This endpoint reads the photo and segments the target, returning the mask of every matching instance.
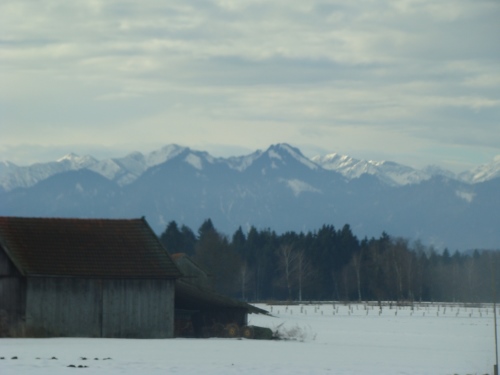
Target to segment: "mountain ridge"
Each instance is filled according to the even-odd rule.
[[[204,151],[193,150],[188,147],[170,144],[146,154],[135,151],[124,156],[99,160],[90,155],[80,156],[74,153],[70,153],[55,161],[44,163],[38,163],[21,167],[8,161],[0,161],[0,186],[5,192],[20,187],[29,187],[55,174],[71,170],[89,169],[123,186],[131,183],[139,177],[149,168],[167,161],[181,153],[187,151],[191,152],[190,161],[194,162],[204,159],[211,162],[223,163],[240,172],[244,171],[264,155],[273,156],[277,149],[282,149],[310,168],[319,168],[340,173],[349,180],[359,177],[364,174],[374,175],[386,184],[397,186],[419,183],[437,175],[442,175],[469,183],[477,183],[500,177],[500,158],[496,158],[492,162],[458,174],[435,166],[429,166],[421,170],[390,161],[379,161],[355,159],[349,156],[333,153],[306,158],[299,149],[284,143],[272,145],[265,151],[258,150],[248,155],[217,158]]]
[[[277,144],[242,157],[216,158],[207,153],[176,145],[170,145],[147,155],[132,153],[124,157],[99,161],[90,157],[81,157],[70,154],[51,164],[46,165],[37,165],[38,169],[30,181],[27,169],[20,173],[32,186],[18,186],[9,190],[0,188],[0,216],[94,217],[125,218],[145,216],[155,232],[161,233],[171,220],[195,229],[209,217],[222,233],[232,234],[239,227],[248,230],[253,226],[278,232],[297,231],[314,231],[326,224],[341,227],[347,223],[359,237],[376,237],[385,232],[393,236],[416,240],[441,248],[447,247],[452,250],[485,249],[500,249],[500,234],[497,229],[498,215],[500,211],[500,177],[472,183],[457,179],[439,169],[417,181],[413,169],[391,162],[362,162],[343,157],[332,156],[317,162],[305,157],[298,149],[286,144]],[[342,165],[344,169],[336,167],[326,168],[320,165],[327,162]]]

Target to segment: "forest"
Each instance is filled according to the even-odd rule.
[[[216,290],[221,293],[251,302],[279,300],[294,301],[317,301],[326,300],[349,301],[395,301],[399,302],[432,301],[477,303],[492,301],[500,285],[495,277],[496,263],[500,264],[500,251],[475,250],[465,253],[455,252],[451,254],[449,250],[439,251],[418,241],[412,242],[403,238],[393,237],[384,232],[377,238],[356,238],[348,224],[339,229],[331,225],[324,225],[316,231],[304,233],[289,232],[278,235],[270,229],[259,230],[252,226],[246,234],[240,226],[231,237],[218,232],[211,220],[206,219],[195,234],[187,225],[180,226],[174,221],[170,222],[159,239],[170,253],[185,253],[210,273]]]

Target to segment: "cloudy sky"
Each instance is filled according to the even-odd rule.
[[[417,167],[434,164],[459,171],[491,161],[500,154],[500,0],[367,0],[349,1],[255,0],[143,1],[85,0],[1,0],[0,5],[0,160],[9,160],[20,165],[57,159],[70,151],[99,157],[122,156],[133,151],[149,152],[171,142],[209,152],[215,156],[243,155],[284,141],[301,149],[306,156],[336,152],[363,159],[390,160]]]

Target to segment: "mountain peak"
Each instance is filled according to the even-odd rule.
[[[152,152],[148,154],[147,159],[147,166],[150,167],[156,165],[161,164],[177,156],[186,150],[189,150],[189,148],[177,145],[178,144],[171,144],[162,147],[161,149]]]
[[[57,160],[57,163],[67,163],[71,166],[70,169],[75,169],[73,170],[85,168],[91,169],[100,162],[94,158],[90,155],[80,156],[74,153],[70,153]]]
[[[313,157],[311,160],[320,165],[324,168],[330,170],[335,170],[344,168],[348,168],[354,165],[360,161],[346,155],[341,155],[337,153],[331,153],[323,156],[318,155]]]
[[[398,186],[411,184],[421,182],[431,177],[428,173],[421,171],[390,161],[359,160],[348,156],[335,153],[331,153],[324,156],[316,156],[311,159],[325,169],[339,172],[347,178],[350,179],[358,178],[363,175],[367,174],[375,176],[389,185]]]
[[[73,161],[79,158],[79,155],[75,154],[76,153],[71,152],[58,159],[57,158],[57,162],[72,161]]]
[[[477,183],[482,182],[496,178],[500,176],[500,155],[497,155],[490,163],[482,165],[469,171],[464,172],[459,175],[460,178],[465,181],[471,183]]]
[[[293,147],[286,143],[278,143],[269,147],[263,154],[267,155],[271,159],[275,159],[280,160],[282,164],[286,164],[286,159],[291,158],[299,162],[304,165],[310,169],[318,169],[318,165],[309,159],[304,156],[298,148]]]

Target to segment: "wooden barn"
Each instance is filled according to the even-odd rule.
[[[144,219],[119,220],[97,219],[67,219],[0,217],[0,308],[9,318],[24,321],[26,327],[47,336],[138,338],[168,338],[174,336],[174,320],[175,282],[182,274],[155,234]]]

